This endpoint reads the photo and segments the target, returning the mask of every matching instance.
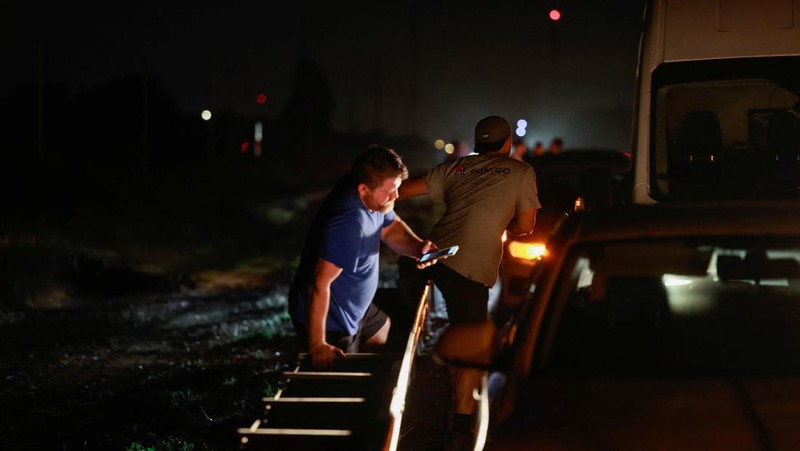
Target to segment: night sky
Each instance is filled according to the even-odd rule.
[[[4,64],[0,97],[22,85],[36,83],[40,72],[46,82],[59,82],[78,90],[127,73],[149,70],[177,100],[183,112],[200,115],[200,110],[279,113],[289,95],[292,74],[302,54],[319,66],[328,79],[336,106],[332,123],[335,129],[351,132],[381,130],[396,134],[417,134],[430,143],[437,138],[470,142],[475,120],[490,114],[504,115],[512,122],[524,117],[528,122],[527,144],[561,135],[567,147],[610,147],[626,150],[629,144],[630,118],[643,0],[616,0],[597,2],[570,0],[527,1],[504,0],[500,1],[387,2],[377,1],[307,2],[230,1],[98,3],[91,7],[70,3],[0,2]],[[563,13],[558,23],[548,20],[548,11],[555,6]],[[267,104],[259,105],[255,98],[260,91],[268,95]]]

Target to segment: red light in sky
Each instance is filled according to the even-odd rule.
[[[266,103],[267,99],[267,98],[266,94],[262,93],[259,93],[256,99],[258,104],[262,104]]]
[[[556,9],[552,9],[549,13],[549,18],[553,21],[557,21],[560,19],[561,15],[560,11]]]

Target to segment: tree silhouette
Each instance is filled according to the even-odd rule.
[[[282,112],[282,120],[288,134],[289,144],[292,148],[292,154],[300,157],[306,162],[315,156],[319,155],[321,150],[326,144],[330,134],[331,120],[335,105],[327,77],[319,66],[303,54],[300,59],[293,75],[292,89],[291,94]]]

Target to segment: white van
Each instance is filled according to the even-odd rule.
[[[640,49],[632,133],[634,153],[633,204],[649,204],[670,201],[715,201],[800,198],[800,0],[647,0]]]

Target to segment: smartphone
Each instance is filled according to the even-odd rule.
[[[436,251],[423,254],[418,260],[421,264],[429,261],[433,259],[440,259],[455,255],[460,246],[456,245],[447,248]]]

